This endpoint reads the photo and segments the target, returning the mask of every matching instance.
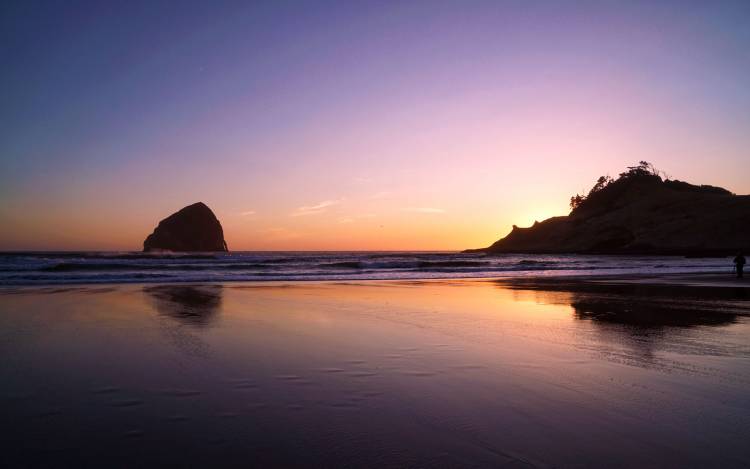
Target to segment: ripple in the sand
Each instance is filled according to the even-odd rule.
[[[177,389],[170,390],[165,390],[160,393],[163,395],[173,397],[191,397],[200,395],[202,392],[197,390]]]
[[[235,412],[223,412],[216,415],[219,416],[217,417],[224,419],[228,419],[235,418],[239,416],[239,414]]]
[[[330,407],[337,409],[347,409],[345,410],[357,409],[360,407],[358,403],[353,402],[349,402],[343,401],[345,402],[335,402],[330,404]]]
[[[174,422],[181,422],[189,420],[190,419],[186,416],[177,414],[178,415],[171,415],[167,417],[166,418],[167,421]]]
[[[132,407],[141,405],[145,402],[144,401],[136,399],[122,399],[124,400],[120,400],[114,401],[110,404],[114,407],[121,407],[119,408]]]
[[[346,373],[348,375],[347,376],[360,378],[358,377],[368,377],[375,376],[379,373],[368,371],[355,371]]]
[[[429,377],[437,375],[437,373],[436,372],[428,371],[412,370],[414,371],[404,371],[401,373],[408,376],[421,377]]]
[[[395,350],[397,350],[403,352],[416,352],[420,350],[418,347],[400,347]]]
[[[279,380],[288,381],[294,381],[303,379],[301,376],[292,374],[287,374],[285,375],[276,375],[275,378]]]
[[[451,368],[459,370],[475,370],[486,369],[486,366],[474,364],[461,364],[459,365],[455,365],[451,366]]]
[[[243,390],[250,389],[254,389],[258,387],[258,384],[254,381],[250,379],[244,378],[239,378],[235,379],[231,379],[227,382],[235,389]]]
[[[437,351],[444,352],[460,352],[464,350],[464,349],[456,344],[444,344],[440,343],[442,344],[435,344],[431,346],[439,350]]]
[[[386,358],[389,359],[401,359],[405,358],[404,355],[398,354],[388,354],[383,356]]]
[[[319,368],[318,371],[325,373],[341,373],[346,371],[345,369],[341,368],[332,367],[328,367],[326,368]]]
[[[93,395],[94,394],[111,394],[116,393],[120,391],[120,388],[119,388],[112,386],[106,386],[104,387],[96,388],[92,390]]]
[[[356,359],[352,359],[350,360],[346,360],[343,362],[349,364],[353,365],[357,365],[366,364],[367,362],[366,360]]]
[[[308,379],[298,375],[276,375],[276,379],[298,385],[309,385],[314,383]]]
[[[252,382],[245,382],[243,383],[235,383],[233,386],[234,389],[243,390],[253,389],[257,389],[258,385]]]
[[[366,401],[367,399],[367,397],[358,395],[353,395],[355,396],[348,397],[347,400],[352,403],[356,403]]]

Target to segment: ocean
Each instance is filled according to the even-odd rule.
[[[226,253],[159,254],[134,252],[0,252],[0,285],[30,285],[136,283],[331,280],[380,280],[541,276],[694,273],[730,273],[733,266],[729,258],[689,258],[674,256],[537,255],[524,254],[488,255],[477,253],[437,252],[235,252]]]

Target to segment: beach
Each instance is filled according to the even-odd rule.
[[[750,309],[747,285],[715,273],[690,275],[545,278],[308,281],[9,286],[0,289],[0,367],[3,446],[1,466],[173,466],[342,467],[748,467],[750,460],[746,448],[750,432]]]
[[[748,148],[750,121],[750,1],[236,2],[105,2],[3,2],[0,183],[0,468],[363,468],[750,469],[750,273],[750,188]]]

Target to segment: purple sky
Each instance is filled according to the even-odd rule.
[[[4,2],[0,9],[0,82],[0,249],[137,249],[159,219],[200,199],[218,213],[232,249],[458,249],[488,245],[515,225],[566,213],[569,195],[588,189],[600,174],[616,174],[643,158],[681,180],[723,186],[737,193],[750,193],[750,86],[750,2],[525,2],[181,2]]]

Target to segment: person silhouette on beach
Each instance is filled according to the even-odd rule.
[[[744,266],[746,262],[746,260],[742,253],[743,252],[739,252],[737,256],[734,258],[733,263],[735,264],[736,270],[737,278],[743,278],[743,274]]]

